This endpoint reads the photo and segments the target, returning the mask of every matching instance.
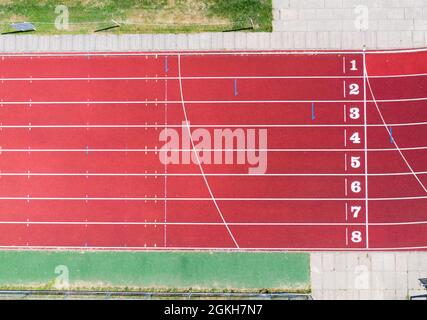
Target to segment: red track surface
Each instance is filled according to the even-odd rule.
[[[4,55],[0,61],[0,248],[175,249],[307,250],[402,250],[427,249],[427,50],[388,52],[289,52],[116,54]],[[186,117],[191,124],[190,131],[205,127],[210,132],[217,128],[268,129],[268,163],[266,175],[248,175],[250,165],[162,164],[158,150],[163,146],[158,136],[164,128],[179,129]],[[360,118],[351,119],[351,108],[359,108]],[[362,141],[355,145],[349,138],[356,132]],[[360,166],[352,168],[351,157],[360,157]],[[350,209],[355,206],[361,207],[358,216],[354,217]],[[351,96],[349,87],[358,84],[358,93]],[[360,182],[360,192],[354,192],[351,187],[354,182]],[[312,103],[316,114],[312,120]]]

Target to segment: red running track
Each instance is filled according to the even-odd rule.
[[[35,249],[39,248],[164,250],[181,249],[282,250],[426,250],[427,243],[427,49],[375,52],[190,52],[73,54],[4,54],[0,61],[0,248]],[[214,138],[221,129],[238,136],[227,144],[215,145]],[[179,144],[165,155],[163,138],[178,137]],[[180,163],[165,163],[164,158],[176,155]],[[224,163],[225,153],[233,151],[230,163]],[[267,137],[265,144],[257,142],[264,133]],[[219,160],[211,165],[216,154]],[[263,169],[254,173],[257,166]]]

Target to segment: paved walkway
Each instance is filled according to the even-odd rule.
[[[0,51],[7,52],[38,51],[63,51],[156,50],[210,50],[315,49],[359,49],[365,44],[369,49],[386,48],[419,47],[427,46],[427,0],[273,0],[274,18],[272,33],[249,33],[243,32],[225,33],[175,34],[151,35],[113,35],[109,34],[52,36],[20,35],[5,35],[0,38]]]
[[[354,299],[358,300],[373,299],[395,299],[404,300],[413,295],[419,295],[427,293],[422,287],[418,279],[427,277],[427,254],[423,252],[380,252],[358,253],[315,253],[311,254],[311,282],[312,294],[315,299],[328,299],[337,300]]]
[[[342,49],[359,48],[365,44],[368,48],[394,48],[427,46],[427,0],[273,0],[274,18],[273,29],[275,33],[282,33],[286,37],[293,37],[294,46],[304,48],[338,48]]]

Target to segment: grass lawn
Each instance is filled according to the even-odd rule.
[[[254,31],[272,31],[272,0],[266,0],[0,0],[0,32],[11,32],[10,23],[19,22],[32,22],[36,26],[37,34],[64,34],[91,33],[98,29],[104,28],[114,25],[112,18],[119,23],[121,27],[102,32],[115,33],[168,33],[224,31],[254,26]],[[68,28],[60,29],[66,19],[66,11],[59,5],[64,5],[68,11]]]

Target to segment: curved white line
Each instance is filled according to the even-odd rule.
[[[385,120],[377,102],[376,101],[371,84],[370,83],[369,77],[366,66],[365,65],[365,69],[366,79],[367,83],[378,113],[384,125],[384,127],[389,135],[391,135],[391,133]],[[393,142],[402,159],[403,159],[408,168],[409,169],[424,191],[426,193],[427,193],[427,189],[415,172],[410,164],[404,155],[402,151],[397,143],[395,138],[393,138]]]
[[[191,130],[189,126],[189,122],[186,110],[184,97],[183,90],[182,80],[181,75],[182,75],[181,66],[181,57],[178,53],[178,68],[179,84],[182,109],[184,114],[186,125],[187,130],[192,146],[193,151],[196,157],[197,161],[199,167],[205,183],[214,204],[228,232],[236,247],[239,248],[239,246],[225,219],[219,206],[214,196],[211,188],[206,177],[197,151],[192,136]]]

